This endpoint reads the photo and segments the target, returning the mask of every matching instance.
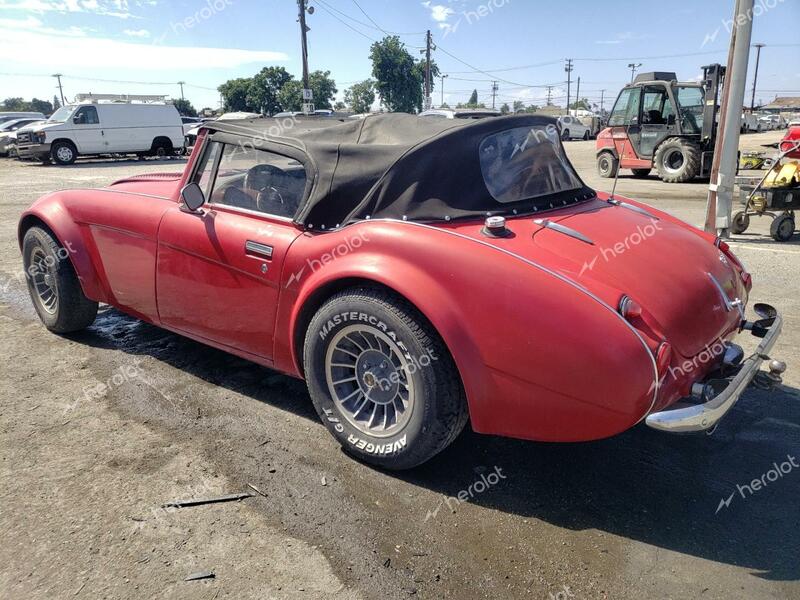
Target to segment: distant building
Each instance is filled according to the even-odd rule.
[[[800,112],[800,96],[786,96],[782,97],[777,97],[769,103],[761,107],[760,110],[764,112],[779,113],[791,113]]]

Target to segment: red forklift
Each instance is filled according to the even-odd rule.
[[[607,125],[597,136],[596,142],[598,174],[609,179],[616,176],[618,169],[631,169],[635,177],[647,177],[654,167],[662,181],[670,183],[688,182],[697,177],[707,177],[711,170],[717,127],[720,92],[724,83],[725,67],[718,63],[703,67],[703,82],[678,82],[675,72],[653,72],[639,74],[631,84],[622,89],[610,114]]]

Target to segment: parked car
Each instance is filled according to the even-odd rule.
[[[95,101],[62,106],[47,121],[18,136],[18,152],[21,158],[30,157],[47,162],[51,160],[62,165],[70,165],[80,156],[125,153],[135,153],[141,156],[149,155],[166,156],[172,154],[183,145],[183,131],[180,117],[174,104],[165,103],[102,102]]]
[[[446,108],[424,110],[419,116],[426,117],[453,119],[478,119],[499,116],[502,114],[499,110],[483,108],[456,108],[454,109]]]
[[[18,135],[28,131],[35,126],[45,122],[41,120],[35,120],[17,129],[6,134],[6,152],[8,157],[18,157],[17,144]]]
[[[204,123],[203,119],[197,117],[193,117],[181,116],[181,120],[183,129],[184,136],[191,130],[198,127]]]
[[[225,121],[227,120],[231,120],[254,119],[261,118],[264,116],[259,113],[245,112],[239,111],[237,112],[231,112],[225,113],[219,116],[217,120]]]
[[[586,140],[590,139],[592,133],[591,128],[583,123],[576,117],[569,115],[564,115],[557,118],[562,140],[571,140],[575,139]]]
[[[643,422],[656,429],[675,432],[712,430],[755,376],[762,387],[780,380],[783,364],[768,358],[783,322],[772,306],[755,304],[758,322],[744,320],[752,278],[724,242],[652,207],[588,188],[567,159],[554,118],[527,115],[475,120],[421,118],[404,114],[384,114],[358,120],[306,119],[276,136],[269,133],[276,120],[217,121],[204,126],[184,173],[132,176],[96,190],[63,190],[43,196],[21,215],[18,232],[32,302],[45,327],[61,335],[91,326],[101,301],[148,322],[306,381],[319,418],[348,453],[370,463],[392,469],[410,468],[431,458],[454,440],[468,420],[476,432],[545,441],[584,441],[612,436]],[[764,338],[748,359],[733,340],[743,330]],[[770,374],[758,370],[763,361],[770,361]]]
[[[0,156],[9,156],[9,145],[15,143],[17,131],[22,128],[33,123],[40,121],[41,120],[33,117],[24,118],[11,120],[0,123]]]
[[[21,119],[24,118],[30,118],[42,120],[48,118],[40,112],[26,112],[12,111],[10,112],[0,112],[0,124],[8,121]]]
[[[760,123],[759,117],[755,114],[750,112],[743,112],[741,118],[741,125],[740,127],[741,133],[761,132],[765,127]]]

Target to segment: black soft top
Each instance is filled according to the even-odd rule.
[[[332,229],[356,220],[371,218],[388,218],[421,221],[434,221],[480,217],[490,214],[521,214],[533,212],[531,202],[498,203],[489,193],[481,171],[478,148],[482,140],[493,133],[519,127],[556,127],[556,119],[534,115],[518,115],[477,120],[435,119],[400,113],[391,113],[344,120],[322,117],[273,118],[209,122],[203,126],[211,130],[212,139],[287,154],[302,161],[313,184],[306,187],[306,195],[294,220],[312,229]],[[593,192],[581,184],[583,188],[570,191],[568,202],[576,202],[592,196]],[[568,203],[561,193],[554,200],[557,206]]]

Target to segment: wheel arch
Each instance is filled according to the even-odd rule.
[[[413,271],[407,271],[409,277],[399,277],[390,282],[379,273],[347,268],[313,283],[308,283],[298,295],[293,312],[289,320],[289,353],[294,371],[304,378],[303,361],[304,343],[310,321],[324,302],[342,290],[362,286],[385,290],[399,297],[414,308],[441,340],[454,362],[469,407],[473,398],[482,393],[487,383],[487,372],[474,341],[465,327],[458,325],[464,322],[463,317],[458,314],[455,303],[434,300],[446,297],[446,292],[422,272],[412,275]],[[423,298],[422,288],[429,299]],[[405,285],[397,282],[405,279]]]
[[[78,225],[68,217],[65,207],[51,196],[44,201],[44,207],[31,208],[23,214],[19,221],[17,230],[19,247],[22,251],[24,236],[31,227],[37,226],[45,230],[56,239],[59,244],[67,249],[67,255],[80,283],[82,291],[87,298],[102,302],[107,300],[105,292],[100,283],[100,279],[91,258]]]

